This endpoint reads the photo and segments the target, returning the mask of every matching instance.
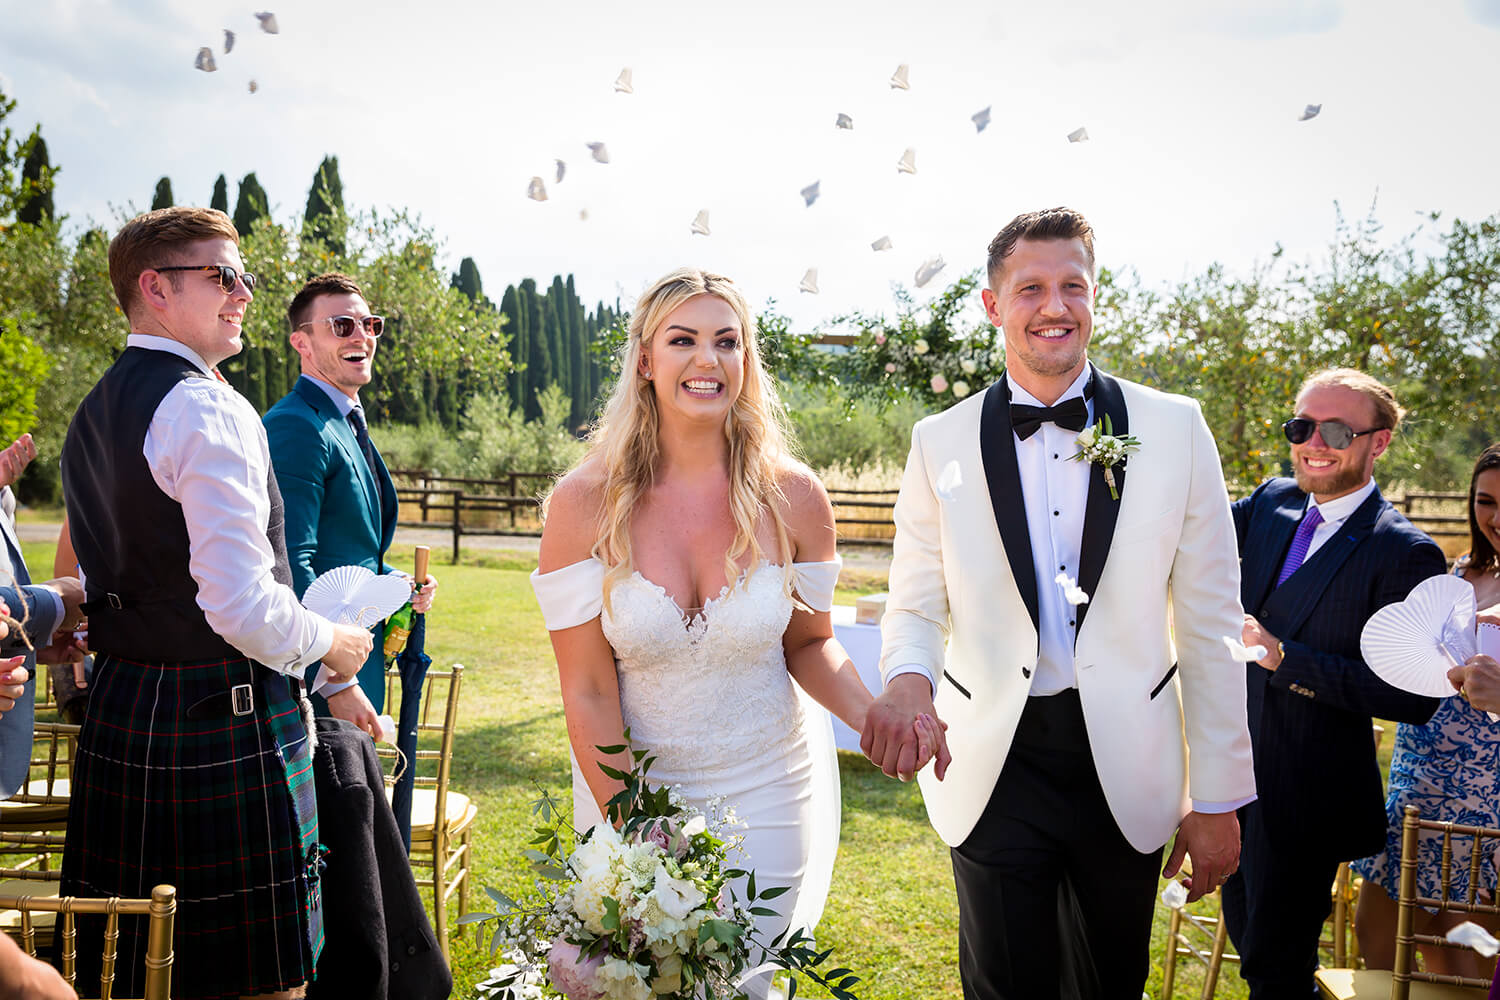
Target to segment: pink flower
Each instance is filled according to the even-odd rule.
[[[666,853],[673,854],[680,858],[686,856],[689,846],[686,836],[681,836],[677,824],[669,817],[661,817],[652,820],[638,827],[634,834],[635,841],[640,844],[652,843]],[[674,839],[676,843],[676,851],[672,850]]]
[[[937,374],[932,377],[930,384],[932,391],[936,394],[940,394],[948,390],[949,384],[943,375]]]
[[[883,345],[886,341],[886,335],[883,330],[875,332],[874,340],[877,345]]]
[[[603,961],[602,954],[582,959],[580,947],[560,937],[552,943],[548,956],[548,976],[552,985],[571,1000],[602,1000],[604,994],[597,981],[597,973]]]
[[[896,369],[896,365],[892,362],[887,362],[884,367],[884,370],[889,374],[895,373]]]

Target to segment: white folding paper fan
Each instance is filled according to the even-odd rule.
[[[1453,665],[1462,663],[1476,652],[1476,613],[1473,586],[1456,576],[1443,575],[1430,578],[1415,586],[1405,600],[1380,609],[1367,622],[1361,634],[1361,654],[1377,676],[1401,690],[1431,697],[1446,697],[1455,693],[1446,673]]]
[[[412,596],[411,584],[407,578],[393,574],[379,575],[364,567],[346,564],[323,573],[308,588],[303,599],[304,606],[337,624],[352,624],[369,628],[402,607]]]

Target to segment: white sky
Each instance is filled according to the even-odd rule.
[[[803,328],[847,310],[891,311],[891,282],[908,283],[921,260],[941,253],[950,266],[918,299],[982,261],[987,240],[1016,212],[1066,203],[1095,223],[1101,264],[1136,268],[1152,286],[1179,280],[1218,260],[1240,273],[1281,243],[1295,259],[1319,258],[1333,237],[1335,200],[1355,219],[1374,201],[1390,238],[1406,234],[1428,210],[1472,220],[1497,212],[1496,53],[1500,51],[1500,0],[1146,0],[1142,2],[760,2],[390,3],[279,2],[280,35],[261,34],[251,7],[215,0],[0,0],[0,81],[19,105],[11,122],[18,132],[39,120],[60,173],[57,206],[79,226],[90,220],[116,227],[118,210],[147,208],[158,176],[170,175],[177,201],[206,204],[216,175],[227,175],[232,208],[240,176],[255,170],[279,219],[300,218],[314,170],[324,154],[338,155],[348,207],[409,207],[444,239],[447,264],[473,255],[492,299],[521,277],[574,273],[585,301],[625,299],[676,264],[693,263],[733,275],[757,305],[771,298]],[[524,197],[529,177],[544,176],[552,199],[540,204]],[[217,74],[191,68],[199,45],[215,48]],[[688,225],[700,208],[710,210],[713,236],[691,236]],[[892,90],[887,80],[899,63],[910,63],[911,90]],[[635,94],[612,92],[621,67],[634,68]],[[803,271],[816,266],[822,293],[798,294]],[[613,163],[592,163],[585,142],[606,141]],[[896,160],[915,146],[919,174],[897,174]],[[993,104],[992,125],[978,135],[968,116]],[[820,179],[823,197],[807,209],[797,191]],[[238,32],[234,52],[222,54],[222,27]],[[568,161],[565,182],[552,183],[554,157]],[[1318,119],[1296,121],[1306,103],[1324,105]],[[1065,134],[1082,125],[1092,141],[1069,145]],[[868,244],[885,234],[896,248],[877,255]],[[837,112],[853,115],[854,131],[833,128]]]

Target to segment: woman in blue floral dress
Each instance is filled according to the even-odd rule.
[[[1356,862],[1352,868],[1365,878],[1355,918],[1360,947],[1368,967],[1389,969],[1393,966],[1403,816],[1406,806],[1416,805],[1423,818],[1471,826],[1500,827],[1500,726],[1459,696],[1446,697],[1427,725],[1399,725],[1391,766],[1387,804],[1389,825],[1385,852]],[[1500,445],[1492,445],[1479,456],[1470,485],[1468,512],[1471,540],[1469,552],[1459,560],[1453,572],[1474,585],[1477,608],[1486,609],[1500,602]],[[1422,951],[1426,970],[1453,975],[1491,976],[1492,962],[1453,949],[1433,948]],[[1439,894],[1441,836],[1423,833],[1419,847],[1418,894],[1434,898]],[[1452,896],[1461,899],[1467,891],[1473,839],[1454,836],[1450,888]],[[1442,935],[1469,915],[1419,913],[1415,933]],[[1480,892],[1492,893],[1496,884],[1496,844],[1486,840],[1480,871]],[[1496,921],[1476,920],[1496,931]]]

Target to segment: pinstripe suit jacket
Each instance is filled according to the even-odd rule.
[[[1378,678],[1362,659],[1358,642],[1365,623],[1378,608],[1403,599],[1418,582],[1445,571],[1445,560],[1438,546],[1384,500],[1377,490],[1349,516],[1339,530],[1279,587],[1274,584],[1308,499],[1292,479],[1270,479],[1232,507],[1241,557],[1241,597],[1244,608],[1284,644],[1284,658],[1275,672],[1247,663],[1247,704],[1259,801],[1273,848],[1315,852],[1326,860],[1347,860],[1377,853],[1385,844],[1384,794],[1371,734],[1371,717],[1423,724],[1433,715],[1439,701],[1399,691]]]

